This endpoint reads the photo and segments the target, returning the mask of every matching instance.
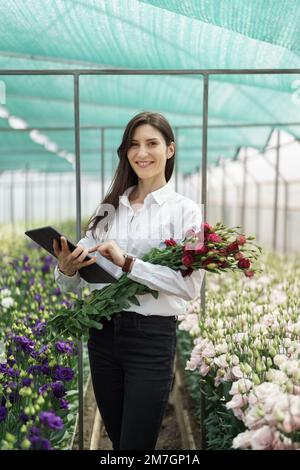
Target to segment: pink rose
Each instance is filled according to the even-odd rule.
[[[246,237],[242,235],[238,236],[240,237],[237,237],[236,242],[239,244],[237,245],[242,245],[246,243]]]
[[[213,243],[217,243],[222,242],[222,238],[218,235],[216,233],[212,233],[208,235],[207,240],[209,242]]]
[[[207,233],[212,230],[212,226],[206,222],[205,221],[203,225],[204,228],[204,232]]]
[[[246,271],[244,271],[245,276],[251,278],[254,276],[254,271],[250,270]]]

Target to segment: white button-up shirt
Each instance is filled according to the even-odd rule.
[[[163,316],[176,315],[181,315],[186,312],[187,302],[199,296],[204,273],[202,269],[196,270],[189,276],[183,277],[180,271],[176,271],[166,266],[156,265],[139,259],[153,247],[158,247],[160,243],[166,239],[172,238],[178,241],[183,239],[187,230],[192,228],[200,232],[202,216],[200,207],[192,200],[174,191],[169,182],[162,187],[152,192],[147,195],[141,208],[135,212],[130,203],[128,197],[131,192],[136,186],[129,187],[119,199],[119,204],[109,231],[102,233],[101,239],[97,237],[97,228],[94,239],[90,230],[86,231],[86,236],[77,243],[88,249],[106,240],[114,240],[127,253],[138,258],[134,262],[131,272],[127,274],[128,278],[160,292],[156,300],[151,294],[137,295],[140,306],[132,304],[125,311],[133,311],[145,315],[159,315]],[[63,292],[72,291],[78,294],[81,287],[89,286],[90,290],[101,289],[110,284],[91,284],[82,279],[78,271],[74,276],[67,276],[60,272],[56,265],[54,275],[56,281]],[[104,268],[117,279],[124,274],[121,268],[117,266],[97,252],[97,263]]]

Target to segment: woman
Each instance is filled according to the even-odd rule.
[[[90,329],[88,348],[92,379],[96,399],[106,430],[115,450],[153,450],[155,446],[172,385],[176,338],[177,315],[185,313],[187,302],[200,294],[203,272],[199,270],[186,277],[167,267],[144,262],[140,258],[153,247],[167,238],[182,239],[187,229],[193,228],[198,231],[201,227],[201,211],[196,203],[174,191],[168,183],[173,173],[175,154],[175,145],[173,132],[167,120],[158,113],[142,112],[131,119],[126,128],[118,152],[120,161],[108,194],[99,206],[100,215],[94,214],[86,228],[86,236],[77,244],[77,248],[71,253],[63,236],[61,251],[56,242],[54,246],[58,261],[55,271],[55,279],[63,291],[76,291],[87,283],[79,276],[78,269],[97,262],[118,278],[126,271],[129,278],[158,291],[160,296],[156,299],[150,294],[138,296],[139,306],[133,304],[127,309],[113,315],[111,321],[103,320],[103,330]],[[87,254],[95,252],[97,257],[84,262]],[[91,284],[91,290],[103,288],[106,284]]]

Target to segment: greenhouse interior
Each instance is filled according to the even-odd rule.
[[[300,207],[300,0],[28,0],[0,1],[0,238],[2,246],[0,288],[0,450],[156,450],[160,451],[251,450],[300,450],[300,258],[299,253]],[[105,202],[113,203],[112,192],[121,195],[133,184],[143,226],[148,208],[144,198],[166,186],[178,205],[201,211],[201,229],[184,232],[175,241],[170,232],[159,244],[131,245],[131,238],[108,237],[106,251],[97,244],[98,265],[114,276],[113,262],[119,274],[112,282],[86,281],[84,272],[60,267],[75,261],[66,242],[56,249],[43,238],[29,232],[49,226],[74,244],[90,250],[101,239],[87,238],[87,224]],[[171,128],[176,151],[170,158],[172,174],[154,168],[159,150],[147,147],[154,160],[152,169],[136,168],[134,157],[143,153],[136,143],[119,152],[130,121],[143,112],[161,116]],[[107,339],[112,327],[123,374],[124,394],[123,419],[117,430],[112,423],[117,413],[110,415],[103,389],[113,388],[95,366],[89,327]],[[153,366],[158,368],[151,383],[150,360],[142,350],[166,343]],[[145,121],[133,131],[158,131],[164,149],[173,148],[160,127]],[[127,369],[126,354],[138,350],[146,363],[136,362]],[[133,408],[130,384],[141,386],[141,397]],[[171,377],[160,396],[158,377],[164,371]],[[125,337],[132,318],[138,327],[125,345]],[[188,251],[184,245],[187,235],[200,244]],[[165,371],[164,350],[171,362]],[[174,333],[166,330],[174,317]],[[99,392],[96,377],[103,382]],[[149,408],[142,406],[152,396]]]

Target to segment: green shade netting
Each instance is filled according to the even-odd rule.
[[[266,127],[208,127],[208,162],[213,165],[220,157],[233,158],[238,147],[249,146],[262,149],[276,123],[300,123],[299,101],[300,77],[299,39],[300,1],[256,0],[249,2],[228,0],[190,1],[161,0],[59,1],[48,0],[6,1],[0,2],[0,69],[112,68],[165,69],[299,68],[299,75],[212,75],[209,84],[209,125],[266,123]],[[116,152],[126,123],[133,115],[144,110],[158,111],[164,114],[176,130],[178,166],[179,172],[190,173],[201,165],[202,139],[201,133],[203,76],[112,75],[108,76],[80,76],[81,171],[111,174],[119,161]],[[25,120],[29,127],[68,127],[64,130],[42,130],[60,150],[74,154],[74,133],[73,80],[71,76],[0,76],[0,80],[5,86],[5,102],[1,102],[9,113]],[[1,132],[8,124],[6,119],[0,117],[0,171],[26,167],[46,171],[71,171],[75,168],[70,162],[30,140],[29,133]],[[101,166],[101,135],[99,129],[84,129],[84,126],[105,126],[104,153],[104,167]],[[300,126],[287,125],[280,127],[299,139]],[[197,130],[181,126],[198,126]],[[108,126],[118,126],[115,131]]]

